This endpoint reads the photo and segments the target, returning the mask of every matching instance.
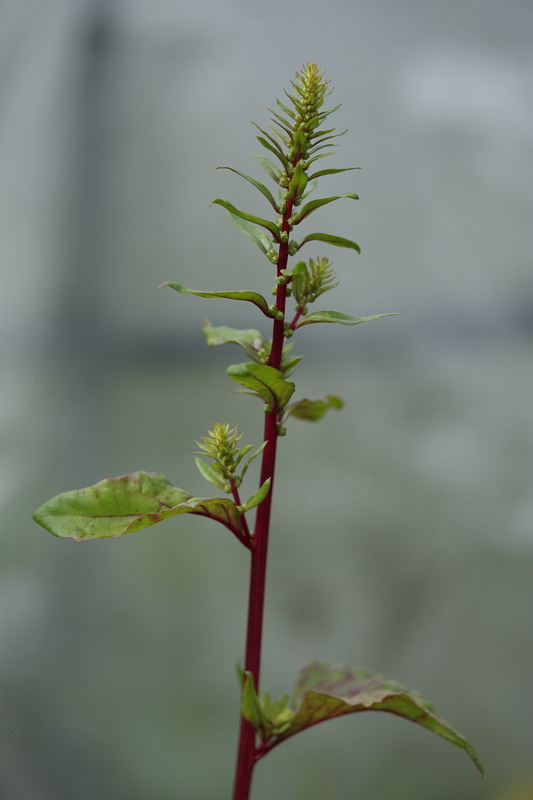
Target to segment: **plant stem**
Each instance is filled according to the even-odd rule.
[[[303,307],[299,306],[298,307],[294,317],[290,324],[290,329],[294,331],[299,320],[303,312]]]
[[[239,539],[246,547],[250,548],[251,538],[249,528],[246,519],[245,515],[243,513],[242,518],[242,525],[244,533],[244,538]],[[230,479],[229,482],[231,489],[233,498],[236,505],[239,506],[241,505],[241,500],[239,492],[234,479]]]
[[[244,669],[252,673],[256,691],[259,691],[264,603],[270,517],[273,492],[278,432],[278,410],[265,414],[264,434],[263,441],[267,443],[263,453],[261,471],[260,486],[270,477],[271,481],[270,490],[265,499],[258,507],[251,556],[245,665]],[[233,800],[249,800],[253,770],[257,757],[255,729],[241,716],[240,731]],[[270,364],[275,369],[280,369],[284,338],[284,320],[274,320]],[[279,248],[277,276],[286,268],[288,257],[288,244],[281,242]],[[285,314],[286,284],[278,284],[276,296],[276,308]],[[282,230],[289,232],[289,220],[292,213],[293,203],[288,201],[283,217]]]

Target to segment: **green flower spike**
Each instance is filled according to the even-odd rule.
[[[238,432],[238,427],[231,428],[229,423],[215,423],[201,442],[195,442],[199,448],[199,455],[205,456],[212,460],[213,464],[208,464],[200,458],[195,458],[196,465],[204,478],[227,493],[232,492],[240,486],[250,464],[264,449],[264,444],[247,459],[239,473],[237,470],[243,459],[252,449],[253,445],[247,445],[241,449],[238,445],[244,434]]]

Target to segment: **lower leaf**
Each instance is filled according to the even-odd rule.
[[[250,693],[253,689],[253,683],[249,678],[247,688],[247,700],[242,709],[243,716],[255,726],[254,721],[245,714],[253,715],[258,722],[257,728],[263,737],[263,745],[259,752],[262,756],[279,743],[299,732],[322,722],[344,715],[365,711],[385,711],[415,722],[464,750],[473,761],[479,772],[483,776],[483,769],[475,750],[468,740],[438,716],[424,698],[398,684],[366,669],[316,662],[302,669],[295,686],[292,704],[281,713],[265,722],[268,706],[260,696],[253,705],[256,714],[250,714],[251,707]],[[261,703],[261,714],[257,713],[257,703]]]

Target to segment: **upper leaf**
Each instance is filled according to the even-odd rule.
[[[313,233],[306,236],[299,244],[297,250],[299,250],[305,243],[312,241],[321,241],[335,246],[353,249],[360,253],[361,251],[359,245],[353,241],[339,236],[322,233]]]
[[[297,200],[302,197],[308,184],[308,177],[300,160],[295,168],[288,187],[289,194]]]
[[[227,210],[228,217],[238,230],[246,237],[256,244],[261,251],[268,256],[269,253],[273,251],[273,241],[269,234],[259,226],[245,220]]]
[[[354,325],[388,316],[399,316],[399,314],[393,312],[364,317],[355,316],[335,311],[316,311],[302,318],[295,327],[299,328],[305,325],[319,323],[335,323],[352,326]]]
[[[168,286],[178,292],[184,294],[189,294],[209,299],[222,298],[240,300],[250,302],[257,306],[267,317],[272,318],[275,314],[270,310],[265,298],[257,292],[246,290],[224,291],[202,291],[190,289],[174,282],[167,281],[161,284],[161,286]]]
[[[356,170],[362,168],[358,167],[352,168],[338,168],[321,170],[317,172],[310,176],[309,175],[309,180],[313,180],[326,175],[342,173],[342,172]]]
[[[309,202],[305,205],[293,220],[293,224],[297,224],[299,223],[317,209],[334,201],[342,198],[359,199],[358,195],[354,193],[347,193],[342,195],[316,199]]]
[[[241,479],[243,479],[250,465],[263,451],[267,447],[268,442],[264,441],[250,457],[245,462],[241,471]]]
[[[270,231],[278,243],[280,240],[280,232],[277,226],[273,222],[242,211],[238,209],[229,202],[222,199],[218,198],[213,200],[213,204],[219,204],[232,214],[254,224],[258,225],[265,228]]]
[[[205,480],[211,483],[221,490],[224,491],[226,487],[226,481],[222,475],[214,470],[211,464],[207,463],[197,456],[194,459],[200,473]]]
[[[273,146],[277,150],[278,154],[285,158],[284,154],[283,145],[287,145],[284,139],[280,133],[276,129],[270,128],[270,133],[258,125],[254,121],[252,123],[266,138]]]
[[[115,537],[136,531],[157,523],[169,517],[184,513],[190,513],[208,517],[220,522],[238,535],[242,535],[241,514],[234,503],[226,498],[196,498],[180,489],[173,487],[168,479],[157,473],[136,472],[130,474],[103,480],[91,486],[57,495],[46,502],[33,515],[33,519],[55,536],[83,541],[99,538]]]
[[[269,366],[252,363],[243,363],[228,367],[227,372],[232,379],[249,389],[263,399],[270,411],[280,412],[286,405],[295,390],[295,384],[285,379],[280,371]]]
[[[283,153],[278,148],[273,145],[265,138],[261,136],[257,136],[256,138],[263,147],[268,150],[276,156],[286,171],[290,166],[289,162]]]
[[[279,209],[273,196],[266,186],[253,178],[229,166],[220,166],[215,169],[226,169],[231,171],[242,177],[254,186],[264,195],[271,205],[276,213],[279,213]]]
[[[262,485],[257,492],[250,496],[240,509],[243,512],[247,511],[257,506],[264,500],[268,493],[270,489],[271,483],[271,478],[268,478]]]
[[[254,329],[237,329],[226,326],[222,326],[214,327],[207,323],[202,329],[208,346],[216,346],[228,343],[232,343],[240,345],[248,353],[252,356],[256,356],[259,351],[264,345],[264,340],[260,332]]]
[[[305,398],[290,404],[287,408],[284,416],[284,420],[291,416],[304,420],[312,421],[316,421],[322,418],[329,409],[334,408],[338,410],[342,409],[344,405],[343,401],[337,396],[328,394],[323,398],[313,400]]]
[[[260,155],[254,154],[254,157],[263,170],[278,184],[282,175],[282,174],[278,167],[269,159]]]

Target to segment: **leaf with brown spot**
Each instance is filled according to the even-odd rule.
[[[349,714],[366,711],[385,711],[415,722],[464,750],[471,758],[481,775],[483,770],[475,750],[466,738],[435,714],[434,710],[424,698],[416,692],[410,691],[395,681],[385,679],[380,675],[365,669],[316,661],[303,669],[297,680],[291,705],[284,708],[283,713],[276,718],[268,717],[269,697],[263,695],[251,702],[252,684],[243,695],[243,714],[253,725],[252,718],[259,720],[258,727],[264,742],[262,753],[264,754],[281,742],[299,732],[322,722]],[[257,704],[261,704],[261,714],[257,713]],[[248,712],[255,709],[254,714]]]
[[[173,486],[163,475],[155,473],[136,472],[130,474],[100,481],[94,485],[55,496],[42,505],[33,516],[34,520],[55,536],[83,541],[100,538],[116,537],[142,529],[179,514],[188,513],[207,517],[223,524],[239,537],[243,536],[242,515],[230,498],[196,498],[184,491]]]

